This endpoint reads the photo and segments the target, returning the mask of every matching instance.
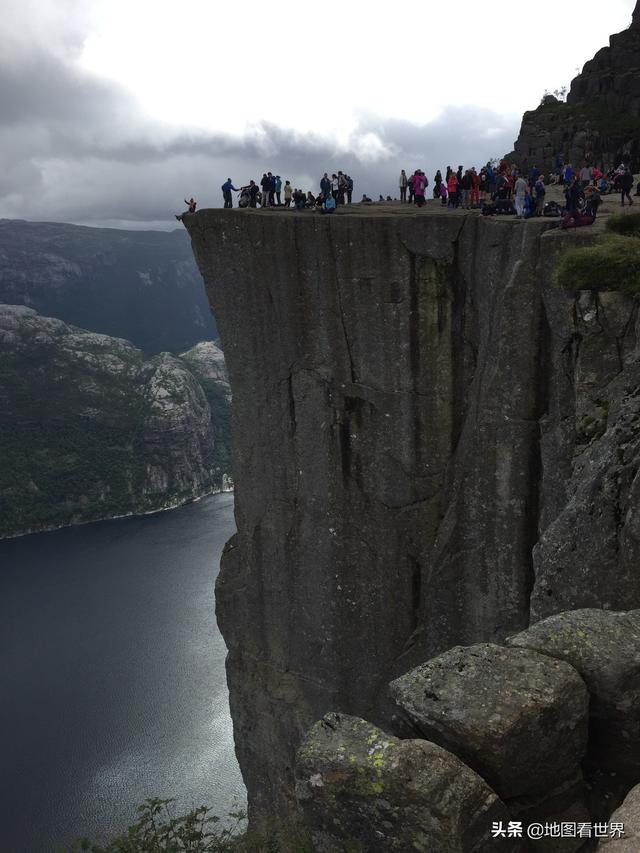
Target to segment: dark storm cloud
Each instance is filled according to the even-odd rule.
[[[41,48],[0,59],[0,154],[4,165],[0,175],[0,216],[85,222],[171,223],[173,209],[180,209],[184,194],[197,196],[202,207],[221,205],[220,184],[229,176],[239,185],[269,169],[291,180],[294,185],[315,190],[321,173],[341,168],[354,176],[356,187],[355,197],[396,194],[399,169],[423,168],[430,174],[448,164],[478,164],[511,148],[516,124],[490,111],[464,107],[449,107],[444,117],[424,126],[363,115],[348,151],[321,137],[296,133],[262,121],[241,139],[221,134],[179,132],[141,118],[135,102],[122,88],[95,77]]]

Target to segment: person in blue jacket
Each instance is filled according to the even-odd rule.
[[[239,191],[233,185],[231,178],[228,178],[226,182],[221,187],[223,193],[224,201],[224,207],[225,209],[233,207],[232,200],[232,191]]]

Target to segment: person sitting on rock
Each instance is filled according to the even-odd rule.
[[[325,200],[324,205],[321,210],[321,214],[331,214],[335,213],[336,209],[336,200],[333,195],[329,195]]]
[[[256,207],[259,196],[259,191],[258,187],[255,183],[254,180],[250,180],[249,185],[244,186],[240,188],[241,195],[247,193],[249,197],[249,201],[248,206],[254,208]]]
[[[368,204],[373,204],[372,199],[365,194],[363,194],[361,201],[361,203]]]
[[[175,215],[175,217],[178,221],[182,221],[183,217],[187,213],[192,214],[196,212],[197,203],[192,196],[189,201],[184,200],[185,204],[188,206],[188,210],[184,213],[179,215]]]

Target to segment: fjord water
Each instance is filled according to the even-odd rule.
[[[214,584],[224,543],[235,530],[232,495],[222,493],[172,511],[146,517],[115,520],[0,542],[0,809],[2,816],[1,853],[50,853],[79,834],[105,837],[124,828],[135,819],[135,806],[148,797],[176,797],[178,810],[208,803],[220,815],[237,803],[244,806],[244,790],[234,753],[224,668],[225,647],[214,620]]]

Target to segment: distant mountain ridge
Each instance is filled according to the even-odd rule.
[[[158,511],[221,489],[229,471],[229,388],[221,352],[212,344],[195,348],[199,359],[183,359],[164,353],[149,357],[123,339],[86,331],[22,306],[0,305],[0,478],[0,538],[117,516]]]
[[[0,303],[29,306],[42,315],[55,317],[84,329],[127,339],[148,353],[185,351],[200,341],[217,339],[217,330],[192,253],[188,236],[182,228],[171,232],[135,231],[86,227],[67,224],[0,219]]]

